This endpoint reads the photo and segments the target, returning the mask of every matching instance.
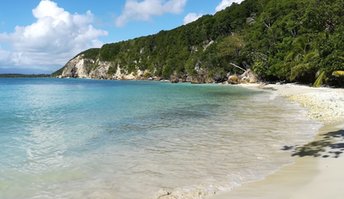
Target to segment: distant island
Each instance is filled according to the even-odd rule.
[[[317,87],[323,85],[339,87],[344,87],[344,16],[343,12],[344,2],[340,0],[287,0],[283,1],[265,0],[246,0],[239,4],[234,4],[226,9],[213,15],[205,15],[196,21],[169,31],[162,31],[157,34],[138,38],[126,41],[104,45],[100,48],[86,50],[77,55],[62,68],[54,73],[54,77],[63,77],[109,79],[167,79],[174,82],[187,81],[198,83],[223,82],[229,80],[235,83],[253,81],[248,74],[244,79],[240,74],[249,69],[262,81],[275,82],[296,82]]]
[[[44,78],[51,77],[51,75],[49,74],[14,74],[11,73],[7,74],[0,74],[0,78]]]

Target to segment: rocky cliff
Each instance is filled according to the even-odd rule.
[[[98,79],[121,80],[164,80],[158,76],[153,76],[154,72],[147,70],[141,70],[138,68],[133,72],[129,72],[121,67],[120,65],[114,66],[113,62],[102,61],[85,58],[84,54],[80,54],[68,62],[62,69],[62,74],[57,76],[59,78],[81,78]],[[210,83],[227,82],[231,84],[246,83],[255,83],[258,79],[250,69],[246,70],[243,74],[239,75],[233,74],[232,76],[229,72],[226,77],[219,77],[209,78],[208,72],[200,68],[196,64],[195,69],[198,74],[190,75],[179,76],[175,74],[171,75],[169,79],[165,79],[170,81],[173,83],[183,82],[200,83]],[[116,67],[114,72],[113,68]]]
[[[344,71],[344,54],[344,18],[343,10],[344,0],[291,0],[285,1],[263,0],[246,0],[239,4],[235,4],[213,15],[205,15],[193,22],[168,31],[161,31],[156,34],[104,45],[100,48],[86,50],[71,60],[61,69],[53,74],[55,76],[68,77],[108,79],[165,79],[173,82],[188,81],[196,83],[223,82],[229,79],[231,83],[242,82],[251,82],[250,73],[242,74],[250,69],[258,75],[261,80],[274,82],[278,81],[320,85],[326,85],[344,87],[344,79],[337,71]],[[332,10],[331,14],[326,15],[322,14],[327,10]]]
[[[102,79],[125,80],[136,80],[148,78],[150,77],[147,70],[142,71],[138,69],[134,72],[130,72],[130,73],[126,70],[120,67],[120,65],[114,66],[114,63],[110,62],[91,59],[89,58],[85,58],[84,54],[81,54],[70,60],[62,69],[62,74],[56,77],[63,78],[83,78]],[[112,68],[116,67],[115,72]]]
[[[64,67],[53,74],[54,76],[64,78],[85,78],[108,79],[136,79],[169,80],[173,82],[187,81],[197,83],[223,82],[227,80],[229,75],[243,72],[238,70],[228,63],[234,63],[246,69],[250,67],[245,61],[241,52],[244,46],[244,41],[242,36],[238,34],[247,24],[247,18],[252,18],[252,22],[259,11],[254,0],[247,0],[238,6],[246,12],[240,13],[236,11],[238,8],[227,9],[219,12],[214,15],[206,15],[194,22],[168,31],[161,31],[156,34],[133,39],[116,43],[106,44],[99,48],[90,49],[81,53],[69,61]]]

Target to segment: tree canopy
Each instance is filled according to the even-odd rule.
[[[231,66],[232,63],[244,68],[252,68],[259,78],[266,81],[274,81],[297,82],[308,84],[318,82],[344,87],[343,76],[333,75],[334,71],[344,71],[344,0],[246,0],[239,4],[235,4],[213,15],[205,15],[196,21],[169,31],[162,31],[157,34],[111,44],[106,44],[99,49],[91,49],[81,53],[87,58],[95,60],[111,62],[113,67],[121,66],[131,73],[137,69],[146,70],[157,76],[169,79],[171,75],[180,76],[198,76],[201,69],[208,77],[224,76],[229,72],[235,73],[237,69]]]

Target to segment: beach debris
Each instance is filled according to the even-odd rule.
[[[253,72],[251,69],[245,69],[233,63],[229,63],[229,64],[238,69],[244,72],[244,73],[238,76],[239,75],[233,74],[235,75],[230,75],[230,73],[227,74],[228,79],[228,83],[233,84],[237,84],[244,83],[242,84],[252,83],[256,83],[258,82],[258,78],[257,77]]]
[[[258,80],[256,76],[251,69],[247,69],[243,74],[238,77],[240,78],[242,83],[244,82],[249,83],[257,83]]]
[[[258,80],[255,74],[249,69],[242,74],[240,75],[233,74],[235,75],[230,75],[228,78],[228,83],[233,84],[237,84],[244,83],[242,84],[253,83],[257,83],[258,81]]]
[[[332,74],[333,76],[338,77],[344,76],[344,71],[334,71]]]
[[[314,82],[313,87],[321,87],[324,83],[326,78],[325,71],[322,71],[317,77],[316,81]]]

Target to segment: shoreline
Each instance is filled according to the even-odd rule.
[[[261,90],[267,90],[273,92],[277,95],[281,96],[291,101],[299,104],[306,109],[309,113],[309,117],[314,120],[321,122],[325,125],[332,125],[344,121],[344,110],[340,109],[344,106],[344,88],[334,88],[322,87],[318,88],[310,87],[305,85],[291,84],[285,84],[281,85],[275,84],[241,84],[238,86],[250,89]]]
[[[315,138],[305,145],[301,147],[292,147],[288,150],[294,150],[290,155],[297,156],[294,163],[285,166],[262,180],[245,184],[229,192],[221,193],[209,198],[214,199],[243,198],[248,199],[271,199],[280,198],[284,199],[325,198],[341,198],[344,194],[344,190],[340,189],[341,184],[344,180],[344,174],[341,174],[341,170],[344,166],[344,159],[341,155],[344,151],[344,107],[344,89],[324,88],[314,88],[306,86],[293,84],[278,85],[274,84],[260,85],[262,84],[241,84],[240,87],[257,90],[268,90],[291,101],[299,104],[307,110],[310,119],[321,122],[323,126],[316,132]]]

